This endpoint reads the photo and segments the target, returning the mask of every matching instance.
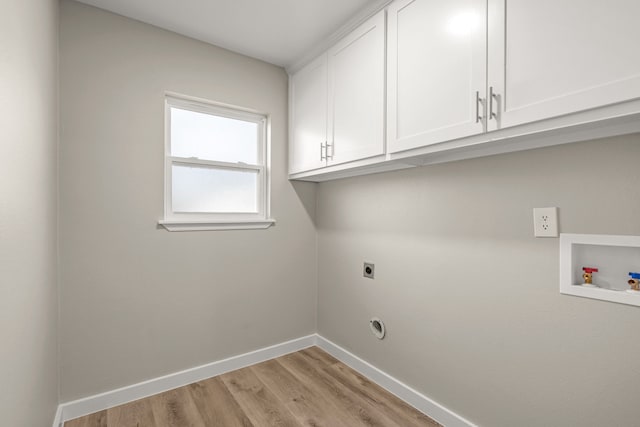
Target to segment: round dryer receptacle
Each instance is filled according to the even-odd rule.
[[[381,340],[385,337],[385,328],[384,324],[381,319],[375,317],[370,320],[370,328],[375,337]]]

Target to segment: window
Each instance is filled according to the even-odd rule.
[[[165,108],[165,219],[159,222],[170,231],[224,229],[267,228],[275,222],[269,218],[269,207],[268,120],[266,116],[241,109],[174,96],[166,96]]]

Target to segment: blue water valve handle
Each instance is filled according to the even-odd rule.
[[[633,279],[640,279],[640,273],[633,272],[629,272],[629,276]]]

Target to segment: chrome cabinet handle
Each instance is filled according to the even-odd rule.
[[[327,142],[326,146],[326,150],[325,151],[327,160],[333,160],[334,155],[335,151],[335,143],[329,144]],[[329,156],[328,152],[328,148],[331,147],[331,155]]]
[[[327,158],[325,152],[326,154],[326,143],[322,142],[321,141],[320,148],[320,161],[326,160]]]
[[[498,94],[494,93],[492,85],[489,89],[489,120],[494,119],[498,120],[498,117],[497,112],[493,112],[493,104],[494,98],[496,102],[496,106],[498,106]]]
[[[479,122],[483,121],[484,117],[480,115],[480,110],[479,112],[480,107],[480,103],[481,103],[484,101],[480,98],[479,91],[476,91],[476,101],[475,99],[476,107],[476,118],[475,123],[479,123]]]

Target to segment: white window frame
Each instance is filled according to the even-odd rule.
[[[275,220],[270,218],[270,119],[268,115],[242,108],[172,93],[165,93],[165,140],[164,163],[164,219],[158,222],[169,231],[225,230],[236,229],[262,229],[267,228],[274,224]],[[205,160],[201,159],[176,157],[171,155],[171,107],[190,111],[257,123],[259,132],[257,164],[235,163]],[[174,212],[172,208],[172,165],[200,166],[251,172],[257,173],[258,186],[257,197],[258,213],[239,212],[235,213],[198,213]]]

